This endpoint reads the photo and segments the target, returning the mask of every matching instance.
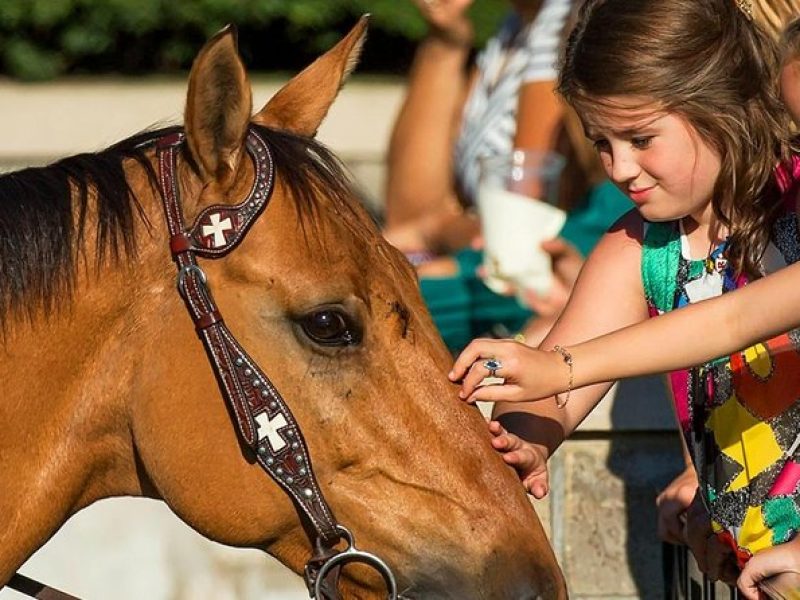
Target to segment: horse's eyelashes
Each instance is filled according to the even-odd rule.
[[[301,317],[299,323],[304,333],[313,343],[325,346],[353,346],[361,343],[361,328],[354,318],[341,308],[335,307],[324,307],[312,311]]]

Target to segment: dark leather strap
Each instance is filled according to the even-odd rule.
[[[39,600],[79,600],[78,598],[56,589],[45,585],[37,581],[17,573],[10,580],[6,586],[10,588]]]
[[[255,167],[254,182],[248,196],[236,205],[214,205],[203,210],[189,229],[184,228],[175,171],[178,150],[185,139],[180,134],[167,137],[157,143],[160,181],[170,239],[170,248],[178,269],[178,287],[205,348],[223,396],[235,414],[235,425],[244,443],[253,450],[257,462],[287,493],[313,530],[312,544],[318,540],[331,549],[340,539],[336,520],[322,494],[312,468],[309,451],[300,429],[289,407],[263,371],[241,346],[227,327],[219,310],[215,304],[204,274],[195,257],[219,258],[237,247],[252,224],[268,203],[274,183],[274,168],[268,147],[255,131],[250,131],[245,144]]]

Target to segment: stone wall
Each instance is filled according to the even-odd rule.
[[[567,577],[573,598],[660,598],[662,589],[661,548],[656,538],[654,500],[658,491],[680,470],[682,461],[671,413],[659,378],[626,382],[587,419],[576,436],[561,448],[551,463],[552,492],[549,498],[536,504]],[[101,502],[76,516],[21,570],[89,600],[113,597],[119,600],[291,600],[308,597],[300,581],[276,563],[255,552],[225,548],[205,540],[183,525],[161,505],[150,501],[128,499]],[[96,150],[151,125],[180,122],[185,89],[183,81],[150,80],[138,81],[93,80],[27,85],[0,81],[0,170],[41,163],[75,152]],[[352,170],[368,201],[379,207],[384,177],[383,159],[391,124],[403,95],[400,84],[370,84],[355,81],[345,88],[320,132],[319,138],[338,152]],[[278,82],[255,80],[254,103],[259,107],[277,87]],[[20,598],[14,591],[2,590],[0,600]]]

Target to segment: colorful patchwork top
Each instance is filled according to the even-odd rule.
[[[670,373],[676,412],[695,465],[714,530],[736,551],[741,567],[753,553],[790,540],[800,529],[800,346],[800,330],[795,330],[692,370]],[[643,245],[642,276],[651,315],[657,315],[685,305],[728,292],[746,284],[746,277],[735,275],[725,258],[725,243],[714,249],[706,259],[691,260],[686,238],[676,223],[647,224]],[[769,246],[762,261],[763,269],[768,273],[800,260],[800,243],[795,204],[800,185],[800,159],[795,158],[790,167],[781,167],[777,174],[787,209],[774,225]]]

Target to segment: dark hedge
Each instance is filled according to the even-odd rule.
[[[167,73],[187,69],[196,53],[208,37],[228,23],[236,23],[240,37],[240,48],[250,71],[292,71],[302,67],[342,36],[362,13],[372,13],[370,34],[359,72],[402,73],[407,69],[416,42],[424,35],[425,25],[410,0],[0,0],[0,55],[2,74],[25,80],[49,79],[63,74],[108,73],[128,74]],[[509,5],[503,0],[475,0],[470,10],[476,24],[478,43],[482,43],[498,25]]]

